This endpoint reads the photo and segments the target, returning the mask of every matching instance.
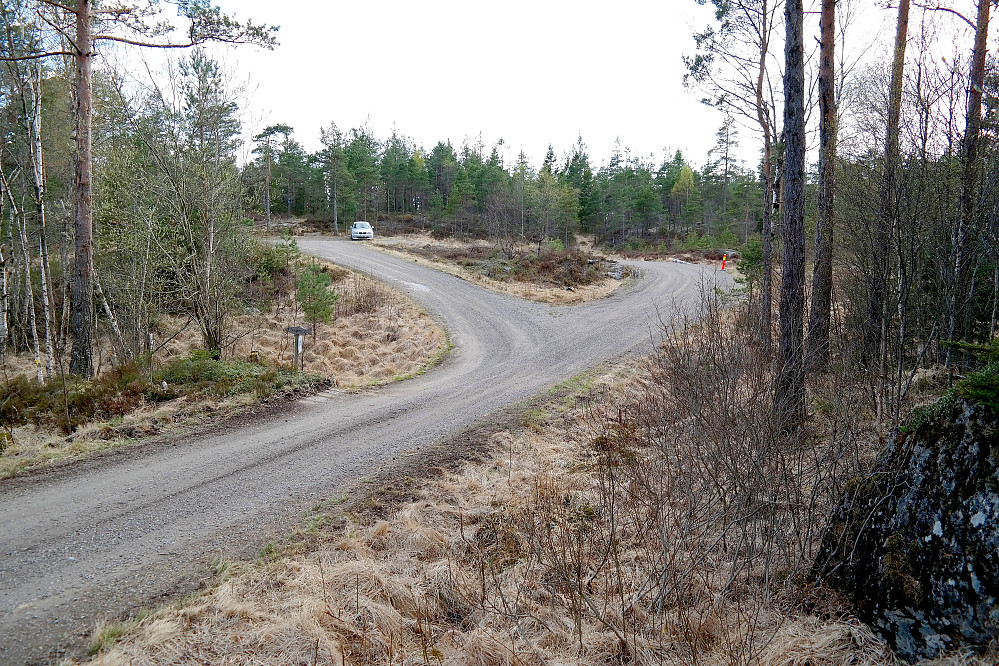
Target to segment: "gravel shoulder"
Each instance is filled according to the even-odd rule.
[[[202,434],[164,440],[154,446],[122,450],[85,465],[77,465],[0,486],[0,631],[5,638],[0,649],[0,663],[46,663],[84,650],[84,638],[97,617],[123,615],[194,590],[213,577],[209,564],[218,556],[246,558],[297,526],[316,504],[364,493],[375,475],[431,459],[434,446],[462,452],[461,433],[494,421],[506,409],[605,360],[650,351],[658,320],[673,307],[694,308],[701,285],[728,287],[729,276],[703,267],[677,264],[637,264],[643,277],[608,298],[582,306],[546,306],[492,293],[460,279],[349,242],[308,238],[299,243],[301,250],[367,273],[409,293],[447,329],[455,349],[435,370],[409,381],[357,392],[332,390],[221,425]]]

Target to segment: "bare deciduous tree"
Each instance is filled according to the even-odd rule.
[[[73,340],[70,369],[75,374],[90,377],[93,372],[93,251],[92,124],[93,115],[92,66],[96,45],[105,42],[115,42],[139,46],[161,48],[185,48],[210,41],[237,43],[251,42],[270,47],[275,44],[273,32],[277,29],[234,20],[206,2],[178,2],[180,13],[189,23],[185,39],[173,41],[170,36],[173,30],[169,22],[158,20],[161,9],[152,4],[129,3],[106,8],[97,7],[92,0],[78,0],[74,3],[65,3],[54,0],[36,0],[33,7],[38,17],[37,25],[49,27],[54,33],[55,48],[40,48],[30,54],[12,53],[7,48],[0,52],[0,61],[34,60],[57,56],[68,56],[75,61],[76,177],[74,190],[75,206],[75,246],[72,291],[72,334]]]
[[[688,71],[685,80],[691,80],[707,89],[710,95],[704,102],[726,109],[759,127],[762,139],[763,206],[762,211],[763,273],[761,299],[761,342],[769,348],[772,332],[773,276],[773,224],[777,178],[777,152],[780,133],[775,111],[782,88],[772,78],[771,72],[780,67],[770,61],[773,57],[771,45],[780,16],[781,0],[737,0],[733,2],[712,0],[720,25],[717,31],[710,28],[695,37],[700,54],[683,58]]]

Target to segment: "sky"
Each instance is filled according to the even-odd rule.
[[[395,130],[429,152],[438,141],[450,141],[458,151],[465,142],[484,145],[486,154],[502,138],[501,153],[508,168],[522,149],[534,167],[539,167],[550,143],[560,163],[582,136],[594,167],[607,162],[617,141],[633,155],[658,163],[679,149],[696,168],[704,165],[723,119],[720,111],[699,103],[701,92],[684,87],[682,56],[695,52],[693,35],[712,22],[712,8],[690,0],[619,0],[600,4],[561,0],[508,0],[498,3],[445,0],[356,0],[349,2],[306,0],[215,0],[224,12],[259,23],[280,26],[277,49],[270,51],[252,46],[212,47],[213,53],[247,88],[242,102],[244,133],[249,138],[268,125],[283,123],[294,127],[294,136],[309,152],[321,149],[320,130],[334,121],[343,132],[366,125],[377,139],[384,140]],[[847,34],[847,61],[886,64],[896,13],[871,0],[843,0],[841,7],[853,6],[856,17]],[[738,155],[747,169],[759,160],[758,139],[751,127],[742,127]],[[818,35],[816,11],[806,14],[806,50],[815,51]],[[915,13],[910,24],[910,40],[918,20],[956,22],[950,17]],[[954,0],[967,12],[972,0]]]
[[[550,142],[560,159],[582,137],[596,166],[610,157],[616,139],[639,157],[681,150],[700,165],[722,120],[720,113],[699,103],[697,95],[684,89],[682,55],[695,50],[691,34],[707,25],[712,13],[692,0],[637,1],[627,0],[597,4],[554,0],[509,0],[503,3],[459,2],[455,0],[322,2],[299,0],[221,0],[218,4],[224,11],[262,23],[279,25],[279,47],[273,52],[245,45],[226,52],[226,63],[251,81],[246,124],[258,128],[282,122],[293,126],[296,138],[309,150],[319,149],[319,129],[335,121],[342,131],[368,124],[377,138],[386,139],[394,129],[429,150],[440,140],[459,146],[483,140],[487,151],[503,138],[506,164],[512,164],[521,148],[536,167],[541,164]]]

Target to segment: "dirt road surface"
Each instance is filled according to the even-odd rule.
[[[210,428],[201,434],[127,448],[75,464],[0,482],[0,664],[48,664],[82,652],[95,619],[131,613],[197,589],[209,577],[212,557],[252,557],[270,539],[289,533],[317,502],[359,490],[376,469],[421,452],[464,428],[610,358],[650,351],[659,315],[675,304],[691,306],[699,299],[700,285],[729,287],[729,276],[709,267],[671,263],[637,263],[641,276],[609,298],[582,306],[562,307],[537,304],[486,291],[463,280],[342,240],[305,239],[298,242],[303,251],[361,270],[407,292],[447,328],[455,348],[439,367],[417,378],[354,394],[334,390]]]

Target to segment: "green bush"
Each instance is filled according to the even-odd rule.
[[[729,229],[726,228],[720,233],[718,241],[720,249],[729,249],[736,248],[739,243],[738,237]]]
[[[20,375],[0,385],[0,425],[7,429],[28,424],[54,426],[67,435],[86,423],[110,420],[134,412],[143,405],[188,395],[222,397],[245,393],[267,396],[284,387],[302,385],[324,381],[323,377],[241,360],[219,360],[206,350],[192,350],[188,356],[177,360],[154,373],[150,382],[147,368],[140,361],[122,365],[90,381],[71,376],[59,377],[43,382]]]
[[[751,285],[756,283],[763,279],[763,248],[761,239],[757,234],[750,237],[740,250],[738,267],[740,274],[739,282],[747,282]]]
[[[683,242],[682,247],[683,250],[694,250],[700,248],[701,240],[699,234],[692,229],[688,234]]]
[[[81,425],[95,420],[112,418],[130,413],[142,405],[151,387],[142,370],[136,363],[130,363],[116,368],[100,377],[88,382],[75,377],[56,378],[44,383],[20,375],[0,386],[0,418],[6,428],[32,423],[36,425],[51,424],[66,434],[70,434]]]
[[[328,323],[332,321],[335,311],[338,295],[331,287],[331,275],[314,262],[305,268],[299,278],[296,298],[302,308],[306,318],[314,326],[319,323]]]
[[[288,274],[293,261],[297,259],[300,254],[296,241],[287,230],[282,235],[281,241],[275,244],[257,243],[254,259],[255,274],[259,278],[272,279],[280,274]]]
[[[215,359],[209,350],[192,350],[187,357],[176,361],[155,373],[158,380],[166,381],[168,385],[180,385],[188,392],[197,392],[218,397],[255,390],[256,382],[267,374],[268,368],[263,364],[235,359],[231,360]]]
[[[624,250],[627,251],[641,252],[647,250],[647,244],[643,238],[629,238],[624,245]]]

